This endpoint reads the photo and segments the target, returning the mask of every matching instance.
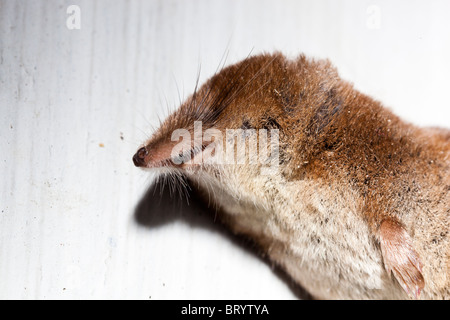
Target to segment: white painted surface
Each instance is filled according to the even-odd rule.
[[[135,1],[36,1],[2,0],[0,6],[0,299],[129,298],[150,299],[183,298],[288,299],[297,297],[285,281],[275,274],[270,267],[214,224],[212,217],[197,217],[198,208],[170,207],[167,194],[158,206],[158,194],[146,197],[145,210],[150,212],[147,224],[136,223],[135,210],[153,178],[133,166],[131,158],[137,147],[152,131],[150,125],[158,125],[157,116],[165,117],[168,106],[175,107],[179,101],[177,86],[183,98],[191,93],[201,63],[201,82],[213,74],[225,52],[229,51],[227,63],[235,62],[254,52],[279,50],[291,56],[303,52],[311,56],[326,57],[335,63],[343,77],[355,83],[356,87],[382,101],[407,120],[423,125],[438,125],[450,127],[450,103],[448,99],[450,64],[450,1]],[[80,7],[80,29],[68,30],[66,9],[73,4]]]

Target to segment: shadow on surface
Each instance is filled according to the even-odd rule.
[[[283,270],[275,266],[267,259],[258,254],[258,247],[250,240],[242,236],[236,236],[217,220],[214,219],[214,212],[210,209],[191,191],[189,191],[189,200],[186,200],[186,195],[181,196],[179,192],[168,189],[171,187],[164,186],[164,182],[159,181],[151,186],[140,201],[135,210],[134,215],[135,221],[141,225],[150,228],[158,228],[176,220],[180,220],[193,227],[198,227],[203,228],[220,235],[256,258],[260,259],[269,265],[276,276],[284,282],[293,292],[300,299],[311,299],[311,296],[301,287],[294,282]]]

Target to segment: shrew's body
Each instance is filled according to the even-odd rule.
[[[325,299],[365,299],[400,298],[450,299],[450,131],[442,129],[424,129],[405,123],[375,100],[355,90],[352,85],[341,79],[328,61],[314,61],[303,56],[291,61],[280,54],[252,56],[217,73],[201,87],[166,120],[134,158],[135,165],[150,168],[164,168],[165,172],[186,175],[232,230],[250,237],[259,244],[265,254],[315,297]],[[171,140],[172,132],[180,127],[192,132],[194,121],[203,121],[202,131],[212,128],[222,131],[229,129],[279,129],[279,165],[276,174],[261,174],[261,164],[201,165],[191,163],[175,164],[171,154],[175,142]]]

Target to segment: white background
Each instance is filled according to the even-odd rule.
[[[143,299],[189,298],[196,299],[289,299],[300,297],[288,280],[241,242],[222,229],[208,213],[193,205],[189,207],[158,189],[145,194],[153,179],[149,174],[134,167],[131,158],[138,147],[152,132],[152,127],[193,90],[199,69],[201,82],[213,74],[226,51],[228,64],[241,60],[251,53],[279,50],[292,57],[302,52],[318,58],[329,58],[338,68],[342,77],[354,83],[357,88],[381,101],[405,119],[420,125],[450,126],[449,78],[450,70],[450,1],[444,1],[167,1],[78,1],[39,1],[5,0],[0,2],[0,299],[96,298]],[[80,29],[69,30],[66,25],[68,6],[73,4],[80,7]]]

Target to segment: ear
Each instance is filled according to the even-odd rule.
[[[382,221],[380,228],[380,244],[385,267],[389,275],[392,273],[403,288],[407,293],[409,295],[419,300],[420,293],[423,289],[425,285],[425,281],[422,272],[422,264],[418,255],[412,246],[411,238],[402,225],[398,222],[392,219],[387,219]]]

